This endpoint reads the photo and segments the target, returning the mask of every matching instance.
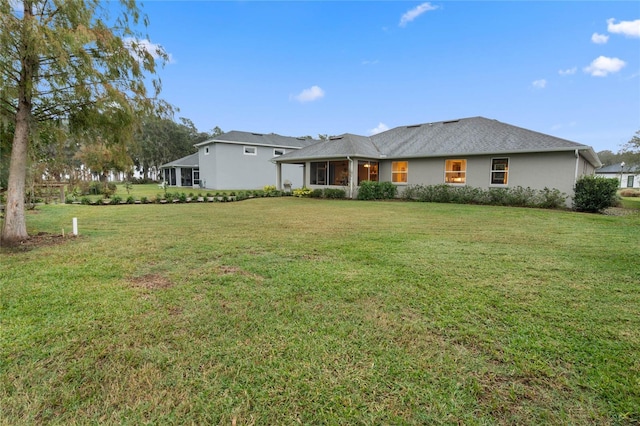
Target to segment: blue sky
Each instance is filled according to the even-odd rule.
[[[640,3],[635,1],[538,1],[470,1],[394,2],[374,1],[149,1],[142,7],[151,22],[147,30],[152,43],[162,45],[172,58],[159,73],[163,84],[163,98],[181,110],[176,116],[190,118],[201,132],[219,126],[225,131],[238,130],[294,136],[349,133],[368,135],[386,128],[474,116],[482,116],[593,146],[595,150],[617,150],[640,129]]]

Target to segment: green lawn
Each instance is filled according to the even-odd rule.
[[[232,203],[106,206],[48,205],[28,213],[29,232],[69,233],[73,216],[78,218],[80,237],[28,251],[0,250],[0,424],[24,424],[239,424],[637,424],[640,420],[640,214],[610,216],[528,209],[398,202],[329,201],[288,197],[255,199]]]
[[[622,207],[629,209],[633,209],[640,210],[640,198],[636,197],[621,197],[622,201]]]

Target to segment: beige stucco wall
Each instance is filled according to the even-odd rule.
[[[564,152],[517,154],[477,156],[455,156],[455,157],[408,159],[408,180],[407,185],[433,185],[444,183],[445,169],[445,160],[450,159],[467,159],[467,174],[466,185],[486,189],[493,187],[530,187],[534,189],[555,188],[571,196],[575,182],[577,165],[578,177],[585,174],[593,174],[594,168],[581,156],[577,162],[574,151]],[[507,185],[490,185],[491,158],[509,158],[509,172]],[[391,181],[391,161],[381,162],[380,171],[380,180]],[[400,192],[406,185],[399,185]]]
[[[593,174],[595,169],[592,165],[581,156],[577,159],[574,151],[497,155],[467,156],[457,156],[433,158],[416,158],[385,160],[379,160],[379,181],[391,181],[391,165],[393,161],[408,161],[408,182],[404,184],[398,184],[399,194],[409,185],[435,185],[444,183],[445,175],[445,160],[463,159],[467,160],[466,179],[466,186],[487,189],[493,187],[514,187],[521,186],[540,190],[546,188],[557,189],[572,197],[576,177]],[[509,158],[509,164],[508,185],[491,185],[491,162],[492,158]],[[308,162],[305,172],[305,181],[308,187],[315,188],[322,188],[326,186],[310,185],[310,168]],[[357,192],[357,188],[354,184],[354,197]],[[353,158],[356,165],[358,158]],[[566,203],[571,204],[570,197]],[[354,165],[353,173],[357,172]]]

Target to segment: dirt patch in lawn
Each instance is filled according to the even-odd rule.
[[[53,234],[44,232],[39,232],[38,234],[32,235],[26,240],[13,244],[9,244],[3,243],[0,249],[1,253],[20,253],[29,251],[38,248],[58,245],[79,238],[78,236],[57,234]]]
[[[134,287],[152,290],[160,289],[164,289],[172,287],[175,284],[167,278],[161,275],[157,274],[147,274],[142,276],[138,277],[131,278],[130,281]]]

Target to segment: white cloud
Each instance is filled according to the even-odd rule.
[[[424,13],[430,11],[438,9],[438,6],[432,5],[428,2],[421,4],[413,9],[410,10],[403,14],[400,21],[399,26],[403,27],[407,25],[407,23],[411,22]]]
[[[563,70],[559,70],[558,72],[561,76],[572,75],[576,73],[577,71],[577,67],[574,67],[569,69]]]
[[[379,63],[379,60],[375,59],[377,60],[366,60],[362,61],[362,65],[374,65]]]
[[[546,87],[547,81],[544,79],[540,79],[539,80],[535,80],[532,84],[534,88],[538,89],[542,89]]]
[[[153,43],[146,39],[139,40],[131,37],[128,37],[123,39],[124,44],[130,51],[133,56],[137,57],[140,62],[141,60],[136,50],[140,50],[145,51],[149,54],[155,59],[159,59],[164,49],[161,45]],[[175,63],[175,62],[171,54],[167,53],[168,58],[167,62],[170,63]]]
[[[369,130],[369,135],[374,135],[389,130],[389,127],[385,124],[381,122],[374,128]]]
[[[640,37],[640,19],[632,21],[620,21],[616,25],[614,17],[607,20],[608,25],[607,30],[611,33],[622,34],[629,37]]]
[[[591,38],[591,41],[596,44],[605,44],[608,42],[609,36],[596,33],[594,33]]]
[[[323,97],[324,97],[325,93],[323,89],[316,85],[304,90],[297,95],[290,97],[302,103],[314,101]]]
[[[620,71],[626,64],[624,61],[617,58],[610,58],[601,56],[592,61],[590,65],[584,68],[584,72],[585,72],[593,76],[601,77],[605,77],[610,73],[614,73]]]

